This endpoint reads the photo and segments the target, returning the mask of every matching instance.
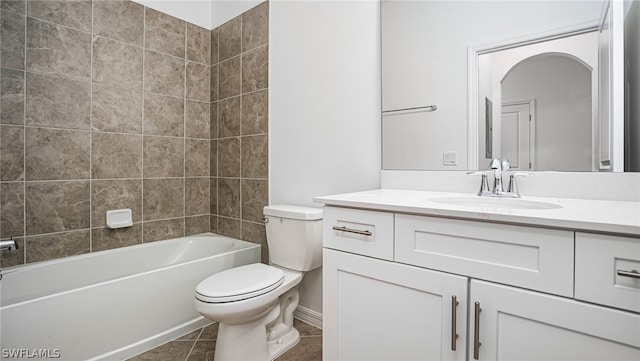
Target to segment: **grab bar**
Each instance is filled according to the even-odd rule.
[[[424,106],[416,107],[405,108],[390,110],[382,111],[383,114],[389,113],[406,111],[417,110],[422,110],[422,109],[431,111],[435,111],[438,109],[437,105],[433,104],[433,105]]]

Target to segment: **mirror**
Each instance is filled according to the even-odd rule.
[[[526,170],[581,171],[640,171],[639,156],[627,156],[640,153],[637,149],[640,136],[638,129],[638,86],[637,74],[640,12],[637,0],[624,2],[624,9],[604,12],[606,1],[430,1],[382,0],[382,95],[383,169],[434,170],[466,170],[485,169],[492,157],[508,158],[515,168]],[[627,105],[613,104],[621,99],[609,89],[615,71],[603,73],[602,69],[611,70],[609,54],[616,44],[609,41],[613,33],[601,19],[620,23],[618,11],[623,14],[626,45],[624,52],[629,71],[625,72]],[[619,109],[627,109],[626,124],[614,126],[608,119],[625,119]],[[627,164],[611,162],[621,151]],[[530,115],[532,126],[522,120]]]

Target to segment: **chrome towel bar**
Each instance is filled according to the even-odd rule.
[[[396,112],[409,111],[418,110],[422,110],[435,111],[439,108],[434,104],[432,105],[417,107],[404,108],[391,110],[387,110],[382,112],[384,114]]]

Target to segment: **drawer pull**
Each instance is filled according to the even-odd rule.
[[[458,336],[457,331],[456,324],[457,326],[457,307],[459,303],[456,296],[452,296],[452,306],[451,304],[452,312],[452,316],[451,323],[452,321],[451,342],[451,349],[452,351],[456,351],[456,345]]]
[[[481,310],[479,302],[475,302],[474,313],[474,335],[473,356],[474,360],[479,360],[479,349],[481,345],[480,338],[480,314]]]
[[[639,272],[636,270],[627,271],[621,270],[617,270],[617,275],[620,276],[633,278],[638,279],[640,279],[640,272]]]
[[[359,235],[372,236],[372,232],[371,232],[367,230],[361,230],[344,227],[334,226],[332,228],[333,230],[345,232],[359,234]]]

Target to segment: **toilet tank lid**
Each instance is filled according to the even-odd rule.
[[[322,209],[318,208],[288,205],[270,205],[264,207],[263,212],[265,216],[270,216],[293,219],[304,220],[317,220],[322,219]]]

